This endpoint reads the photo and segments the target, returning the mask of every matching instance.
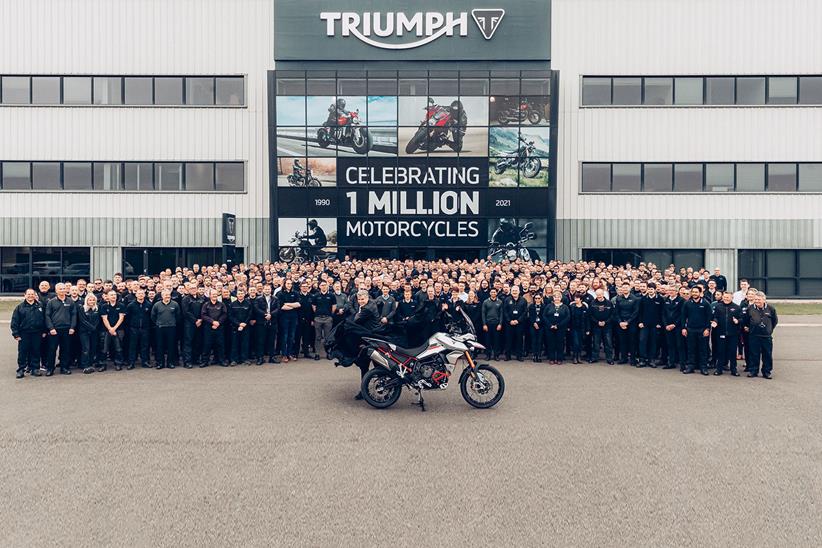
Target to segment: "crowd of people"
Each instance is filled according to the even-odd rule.
[[[779,318],[764,294],[741,280],[735,292],[720,271],[640,263],[636,266],[585,262],[423,260],[345,259],[294,264],[274,263],[182,267],[128,280],[118,273],[110,279],[55,284],[54,291],[47,281],[27,291],[12,315],[11,332],[18,345],[17,377],[62,374],[78,369],[87,374],[113,369],[196,367],[278,363],[325,357],[351,363],[353,355],[327,355],[325,342],[336,325],[345,321],[374,333],[403,331],[423,309],[445,313],[463,311],[472,321],[490,359],[560,363],[597,363],[603,354],[605,363],[678,370],[739,376],[737,363],[743,359],[748,377],[772,378],[772,334]]]

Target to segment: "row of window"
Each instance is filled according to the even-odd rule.
[[[143,191],[242,192],[245,188],[245,164],[241,162],[40,162],[0,161],[0,190],[84,191],[89,190],[114,191]]]
[[[196,264],[203,266],[223,263],[222,254],[222,248],[123,248],[122,253],[123,260],[121,272],[126,279],[135,278],[143,274],[155,275],[167,269],[175,270],[176,267],[184,265],[189,266]],[[234,264],[244,263],[244,248],[238,246],[234,251]]]
[[[738,254],[738,279],[747,278],[753,287],[765,291],[769,297],[822,297],[822,250],[740,250]]]
[[[58,282],[65,281],[76,281],[79,277],[88,280],[90,273],[90,249],[86,247],[70,248],[44,247],[1,247],[0,252],[0,293],[23,293],[27,288],[35,287],[43,280],[48,281],[53,285]]]
[[[582,252],[583,260],[588,261],[603,262],[608,265],[624,265],[629,264],[636,267],[641,263],[654,263],[659,269],[664,269],[669,265],[674,264],[677,268],[682,267],[698,269],[704,267],[704,250],[649,250],[627,249],[587,249]]]
[[[0,77],[0,105],[117,105],[224,106],[245,104],[244,77],[240,76],[93,76],[44,76],[13,75]]]
[[[788,104],[822,105],[822,76],[713,76],[703,77],[685,76],[679,77],[661,76],[632,77],[628,76],[583,76],[582,81],[582,106],[614,105],[618,106],[649,105],[780,105]]]
[[[822,163],[583,163],[581,170],[581,192],[780,192],[822,192]]]

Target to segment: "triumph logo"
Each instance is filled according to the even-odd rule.
[[[320,19],[326,22],[326,34],[330,37],[336,36],[338,21],[341,36],[348,37],[352,35],[364,43],[377,48],[393,50],[403,50],[416,48],[430,43],[443,36],[452,37],[456,35],[463,37],[468,36],[468,12],[417,12],[410,15],[402,12],[365,12],[361,13],[351,12],[321,12]],[[486,40],[491,40],[505,13],[504,9],[474,9],[471,13],[476,24]],[[406,34],[412,35],[419,39],[408,42],[384,42],[377,38],[402,37]]]

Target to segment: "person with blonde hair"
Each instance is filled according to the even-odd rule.
[[[97,363],[99,334],[101,323],[101,317],[97,302],[97,298],[93,293],[89,293],[86,297],[84,304],[78,308],[77,330],[80,342],[81,354],[80,363],[84,374],[90,374],[96,371],[103,371],[106,366],[99,367]]]

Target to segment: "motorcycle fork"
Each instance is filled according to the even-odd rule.
[[[469,363],[470,369],[468,369],[468,373],[473,379],[477,379],[477,367],[469,351],[465,351],[465,355],[466,359]]]

